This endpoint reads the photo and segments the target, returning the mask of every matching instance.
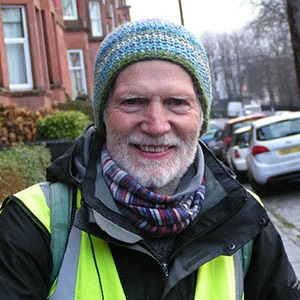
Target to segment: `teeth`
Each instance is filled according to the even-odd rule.
[[[138,145],[137,147],[141,150],[145,152],[157,153],[165,151],[169,149],[169,147],[165,146],[159,146],[143,145]]]

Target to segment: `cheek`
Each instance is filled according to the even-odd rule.
[[[193,111],[193,112],[184,118],[184,120],[182,119],[177,123],[178,125],[178,127],[183,134],[197,134],[197,136],[200,132],[202,121],[202,119],[199,112],[197,111]]]
[[[122,113],[119,111],[111,111],[106,114],[105,118],[105,122],[107,134],[126,134],[134,128],[136,122],[133,120],[136,118],[129,118],[127,114]]]

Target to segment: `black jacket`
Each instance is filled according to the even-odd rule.
[[[264,209],[211,153],[206,147],[202,145],[205,161],[206,194],[203,209],[195,221],[175,239],[173,253],[168,262],[168,270],[147,240],[141,240],[135,243],[126,242],[126,236],[121,240],[101,230],[91,217],[91,211],[96,211],[127,231],[139,235],[139,233],[127,219],[106,203],[109,196],[101,195],[100,200],[96,196],[98,192],[95,183],[101,176],[97,168],[97,162],[102,144],[95,130],[91,127],[66,154],[57,160],[48,168],[47,177],[49,181],[61,181],[75,186],[81,189],[83,202],[75,220],[75,225],[83,230],[108,241],[128,300],[144,299],[172,299],[189,300],[194,298],[194,290],[196,279],[196,270],[204,263],[220,255],[231,255],[249,241],[253,239],[252,255],[248,272],[245,278],[245,300],[269,300],[300,299],[300,287],[286,254],[281,239]],[[49,276],[52,266],[50,247],[50,236],[37,225],[28,212],[21,208],[14,202],[10,200],[0,216],[0,299],[8,300],[29,299],[46,299],[49,286]]]

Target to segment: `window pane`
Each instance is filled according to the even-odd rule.
[[[289,120],[276,123],[265,126],[257,130],[257,135],[259,140],[268,140],[289,136],[300,133],[300,120],[298,119],[292,119],[294,120]]]
[[[99,4],[96,2],[91,2],[89,3],[90,17],[93,18],[99,18],[99,12],[98,7],[99,9]]]
[[[102,36],[103,34],[102,28],[101,19],[100,7],[98,2],[89,2],[89,8],[91,24],[92,34],[94,36]]]
[[[22,22],[22,17],[21,10],[20,8],[16,9],[17,8],[2,8],[3,25],[4,37],[7,38],[15,38],[24,37]]]
[[[26,74],[26,68],[24,52],[24,48],[23,44],[7,44],[6,47],[6,53],[8,62],[8,68],[10,84],[24,84],[28,83],[27,77]]]
[[[63,0],[62,2],[63,14],[64,18],[71,19],[77,19],[77,9],[76,0]]]
[[[111,2],[109,6],[110,10],[110,15],[112,23],[112,29],[116,28],[115,27],[115,18],[114,11],[114,7],[112,3]]]
[[[6,58],[8,69],[9,85],[11,90],[16,90],[31,89],[33,86],[32,74],[31,69],[30,52],[28,40],[26,21],[25,7],[17,5],[15,6],[3,6],[1,7],[3,26],[5,48]]]
[[[84,92],[83,83],[82,85],[83,81],[82,74],[81,70],[73,70],[75,71],[71,71],[71,75],[73,86],[73,87],[77,93],[77,94],[82,93]]]
[[[81,67],[80,54],[78,53],[70,53],[70,59],[71,65],[70,67],[72,68],[77,67]]]
[[[69,50],[68,53],[70,73],[72,86],[72,98],[75,99],[79,94],[83,94],[87,92],[86,85],[86,80],[85,76],[84,63],[83,59],[82,50]]]

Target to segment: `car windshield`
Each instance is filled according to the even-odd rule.
[[[293,135],[298,134],[300,134],[300,118],[295,119],[285,120],[283,121],[267,125],[257,129],[257,139],[261,141],[265,141]]]
[[[210,122],[208,126],[208,130],[213,130],[218,129],[218,127],[216,123],[212,122]]]

